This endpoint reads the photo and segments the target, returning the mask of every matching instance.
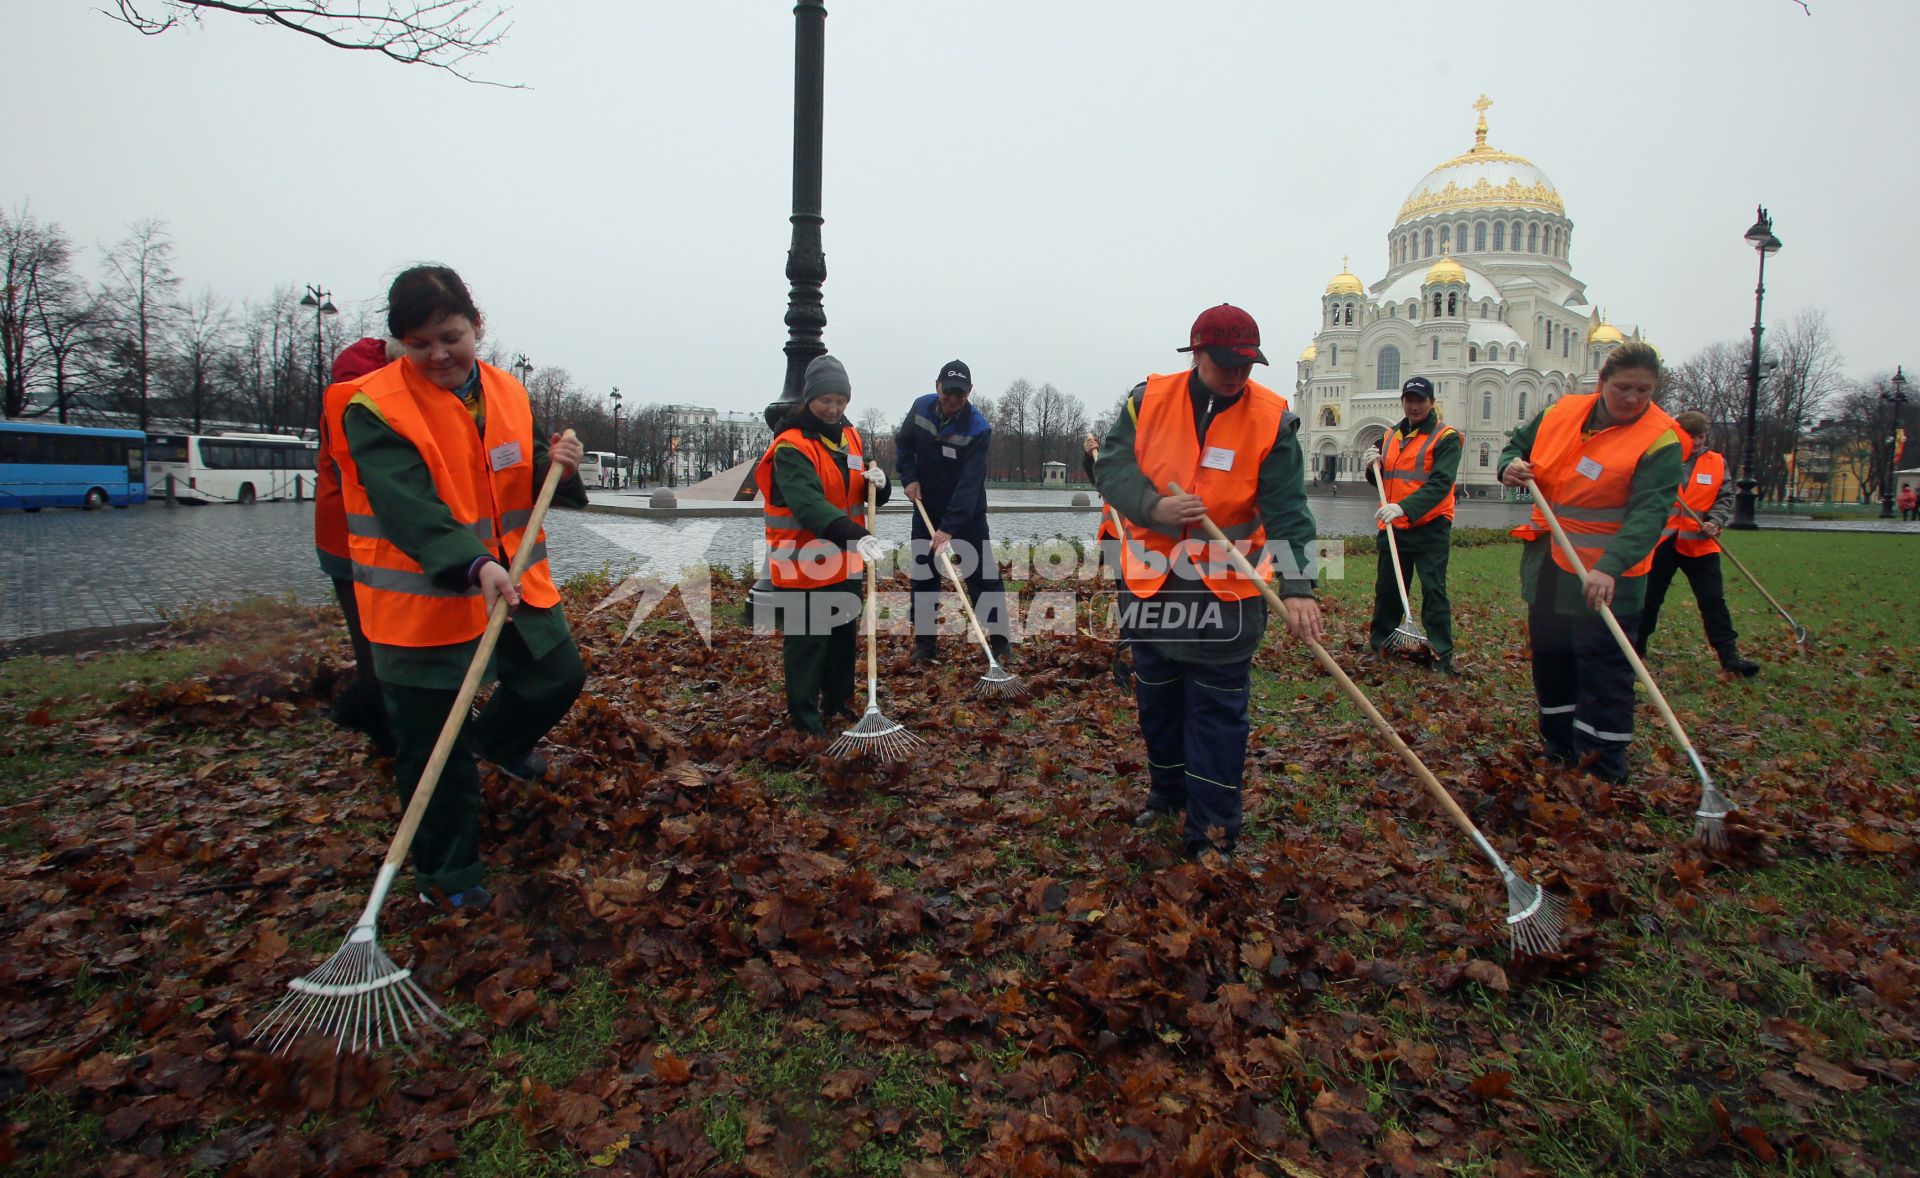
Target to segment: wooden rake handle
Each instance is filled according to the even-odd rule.
[[[1723,531],[1720,535],[1710,537],[1720,545],[1720,550],[1763,596],[1789,623],[1797,628],[1798,624],[1788,612],[1726,544]],[[1683,503],[1681,507],[1692,520],[1701,523],[1705,522],[1691,507]]]
[[[497,599],[451,709],[382,865],[396,870],[404,860],[460,732],[510,611],[504,597]],[[546,513],[561,479],[561,466],[550,459],[547,476],[537,497],[510,568],[510,576],[516,585],[532,560]],[[573,430],[567,429],[563,441],[577,438]]]
[[[1658,711],[1683,749],[1698,760],[1686,733],[1609,606],[1602,605],[1599,612],[1631,665],[1639,681],[1648,691]],[[1534,503],[1547,521],[1557,544],[1584,582],[1588,571],[1543,492],[1530,476],[1524,482],[1534,497]]]
[[[973,610],[965,583],[953,561],[949,549],[942,549],[938,555],[940,564],[957,593],[973,633],[992,660],[991,648],[988,639]],[[913,502],[921,518],[925,522],[930,534],[936,530],[924,505],[917,497]],[[991,550],[982,554],[981,559],[991,559]]]
[[[877,575],[872,561],[863,561],[866,587],[867,670],[869,709],[877,705]],[[864,480],[866,489],[866,520],[870,530],[877,527],[877,490],[873,482]]]
[[[1411,620],[1413,616],[1403,571],[1397,549],[1397,543],[1394,536],[1395,528],[1389,523],[1384,526],[1392,564],[1403,605],[1403,612],[1406,619]],[[1384,489],[1384,464],[1377,461],[1374,465],[1376,473],[1376,486],[1383,509],[1388,503]]]
[[[1445,788],[1339,665],[1319,641],[1307,637],[1307,643],[1321,666],[1333,677],[1356,707],[1360,708],[1383,737],[1414,772],[1430,795],[1459,829],[1482,848],[1491,848],[1485,838]],[[1286,611],[1283,601],[1267,581],[1259,576],[1249,561],[1208,516],[1203,515],[1199,523],[1212,541],[1224,548],[1237,571],[1257,585],[1271,607],[1284,619]],[[1179,485],[1170,483],[1169,488],[1176,494],[1183,493]]]

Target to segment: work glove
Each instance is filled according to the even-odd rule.
[[[1389,526],[1396,520],[1402,518],[1405,514],[1404,509],[1398,504],[1390,503],[1378,509],[1376,516],[1377,522],[1383,526]]]
[[[887,548],[881,540],[876,536],[870,534],[859,539],[856,546],[858,552],[862,559],[870,563],[877,564],[882,562],[887,552]]]
[[[875,465],[868,465],[862,472],[868,484],[877,492],[885,489],[888,484],[888,479],[883,469]]]
[[[1377,446],[1371,446],[1363,453],[1363,467],[1370,467],[1381,461],[1382,453]]]

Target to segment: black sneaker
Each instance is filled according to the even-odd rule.
[[[1008,638],[1002,635],[990,635],[988,639],[988,646],[994,660],[1004,667],[1010,661],[1010,643]]]
[[[1758,674],[1761,669],[1759,664],[1741,655],[1736,644],[1730,643],[1725,646],[1717,649],[1720,665],[1724,670],[1742,677],[1750,678]]]
[[[1131,819],[1131,825],[1138,829],[1149,829],[1163,822],[1173,819],[1176,815],[1175,810],[1150,803]]]
[[[937,646],[932,640],[916,640],[909,660],[911,664],[930,663],[937,663]]]

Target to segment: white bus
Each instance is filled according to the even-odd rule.
[[[168,475],[173,477],[173,495],[182,502],[251,504],[260,500],[288,500],[313,497],[317,444],[288,434],[228,432],[215,435],[153,435],[148,446],[147,480],[151,498],[160,499],[166,496]]]
[[[578,472],[584,485],[589,488],[617,488],[623,483],[622,457],[610,452],[585,451]]]

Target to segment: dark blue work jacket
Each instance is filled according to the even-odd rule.
[[[970,404],[951,420],[941,420],[937,393],[929,393],[916,400],[896,434],[896,467],[900,484],[920,482],[923,501],[937,528],[957,537],[982,538],[987,536],[985,480],[992,428],[983,415]]]

